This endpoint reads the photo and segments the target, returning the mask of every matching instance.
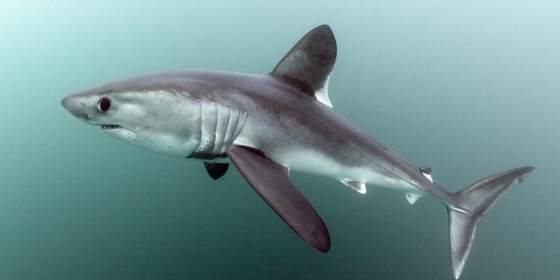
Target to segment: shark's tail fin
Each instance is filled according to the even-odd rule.
[[[533,171],[535,167],[522,167],[496,174],[481,180],[454,194],[459,205],[447,205],[449,221],[450,248],[453,267],[453,272],[456,279],[458,279],[463,269],[470,251],[477,223],[479,220],[508,189],[515,184],[519,183]]]

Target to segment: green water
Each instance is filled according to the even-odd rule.
[[[321,254],[300,240],[260,199],[233,168],[218,182],[209,178],[201,162],[176,159],[141,150],[108,137],[97,128],[77,121],[59,103],[65,95],[103,83],[141,73],[184,68],[203,68],[267,74],[300,37],[317,25],[330,24],[338,41],[338,59],[330,83],[330,97],[336,111],[368,131],[416,165],[432,167],[435,181],[449,190],[458,190],[485,176],[519,166],[532,165],[538,168],[526,181],[512,189],[480,222],[472,251],[461,279],[560,279],[559,197],[560,117],[560,6],[557,1],[224,1],[58,1],[0,0],[0,271],[0,279],[453,279],[448,248],[446,207],[428,196],[411,206],[400,192],[372,187],[362,196],[336,181],[293,173],[292,179],[328,224],[333,244],[329,254]]]

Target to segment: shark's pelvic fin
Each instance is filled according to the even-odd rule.
[[[229,165],[230,164],[224,163],[220,163],[204,162],[204,165],[208,173],[212,179],[216,180],[220,178],[224,175],[225,175],[228,169]]]
[[[319,101],[327,106],[332,107],[331,103],[328,96],[328,83],[336,60],[337,50],[334,34],[328,25],[322,25],[315,28],[302,37],[298,42],[278,64],[270,74],[279,77],[283,78],[299,87],[302,91],[314,97]]]
[[[342,183],[354,190],[362,194],[365,194],[366,192],[366,185],[363,183],[355,181],[351,181],[341,180]]]
[[[481,180],[454,194],[461,208],[466,209],[469,213],[463,213],[454,209],[453,205],[447,205],[449,220],[450,248],[454,277],[458,279],[464,267],[472,245],[476,228],[477,222],[510,187],[520,182],[534,170],[534,167],[522,167],[496,174]]]
[[[234,145],[227,150],[226,154],[249,184],[282,219],[303,239],[315,248],[322,252],[327,252],[330,248],[330,237],[325,224],[321,218],[316,212],[311,205],[292,183],[289,177],[289,169],[273,161],[260,151],[254,149]]]

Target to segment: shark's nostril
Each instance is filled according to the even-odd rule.
[[[89,115],[85,114],[83,118],[85,121],[89,121],[90,119]]]

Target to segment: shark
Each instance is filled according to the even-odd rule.
[[[180,70],[152,73],[116,81],[70,95],[62,99],[61,104],[75,117],[88,124],[100,127],[103,132],[119,140],[165,155],[202,161],[208,174],[214,179],[222,178],[232,163],[247,182],[284,222],[306,242],[321,252],[328,252],[332,241],[325,223],[313,207],[290,180],[290,171],[336,179],[357,193],[366,194],[366,186],[385,187],[403,192],[409,203],[413,204],[422,196],[434,197],[446,206],[449,220],[449,240],[453,274],[457,280],[463,270],[471,248],[478,222],[503,194],[513,186],[521,182],[535,169],[531,166],[519,167],[487,177],[457,192],[450,192],[433,182],[431,168],[415,166],[369,134],[334,111],[328,95],[329,79],[333,70],[337,54],[337,46],[333,32],[328,25],[321,25],[310,31],[298,41],[269,74],[258,75],[214,70]]]

